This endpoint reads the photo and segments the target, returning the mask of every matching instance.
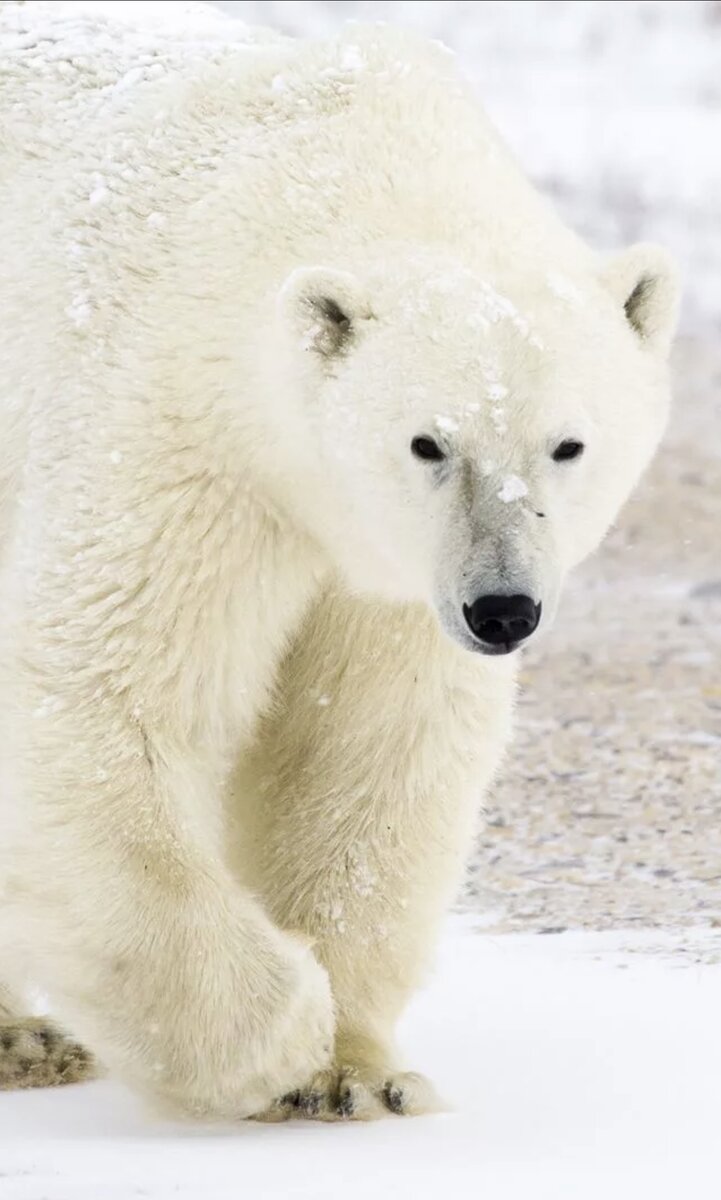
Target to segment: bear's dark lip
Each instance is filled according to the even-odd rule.
[[[455,628],[449,632],[453,641],[472,653],[489,657],[506,656],[516,651],[521,645],[521,641],[506,642],[498,644],[487,643],[474,639],[467,631]]]
[[[491,656],[506,655],[515,651],[521,645],[520,641],[514,641],[504,643],[494,644],[479,642],[473,647],[477,652],[485,656]]]

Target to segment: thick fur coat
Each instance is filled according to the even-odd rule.
[[[661,250],[641,246],[606,262],[566,229],[514,165],[445,51],[387,27],[353,27],[327,43],[295,43],[198,12],[181,31],[72,16],[61,4],[0,7],[3,66],[0,82],[0,977],[18,994],[29,980],[45,989],[60,1020],[109,1069],[174,1111],[230,1118],[295,1110],[324,1117],[422,1111],[435,1105],[432,1087],[397,1059],[393,1027],[428,962],[438,921],[457,886],[478,805],[508,742],[517,655],[488,641],[473,614],[478,597],[530,597],[542,629],[551,620],[566,572],[596,546],[651,455],[663,428],[667,402],[666,358],[676,308],[674,274]],[[5,1000],[5,1082],[19,1082],[20,1004]],[[580,445],[578,461],[558,461],[558,446]]]

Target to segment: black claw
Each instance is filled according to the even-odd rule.
[[[301,1098],[299,1107],[302,1109],[303,1113],[309,1116],[316,1116],[320,1111],[323,1098],[321,1094],[317,1092],[310,1092]]]
[[[386,1084],[383,1089],[383,1100],[387,1108],[394,1113],[400,1115],[404,1112],[405,1104],[405,1097],[403,1089],[397,1085],[391,1084]]]
[[[340,1092],[337,1103],[337,1111],[338,1115],[344,1118],[349,1118],[354,1114],[356,1106],[354,1097],[350,1087],[343,1087]]]
[[[44,1027],[34,1032],[34,1037],[43,1047],[48,1055],[57,1048],[58,1039],[55,1031],[48,1027]]]
[[[283,1106],[286,1106],[294,1108],[299,1108],[301,1104],[301,1093],[297,1089],[296,1091],[289,1093],[282,1097],[279,1103]]]

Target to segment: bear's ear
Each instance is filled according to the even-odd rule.
[[[668,353],[677,322],[680,294],[677,267],[664,249],[651,244],[637,244],[611,259],[606,266],[602,276],[603,283],[623,308],[628,323],[644,344],[656,352],[664,355]]]
[[[302,267],[294,270],[285,281],[278,296],[278,309],[280,318],[290,326],[303,348],[326,359],[335,357],[349,349],[362,324],[372,318],[373,314],[361,283],[350,273],[326,267]]]

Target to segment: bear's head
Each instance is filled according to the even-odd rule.
[[[652,455],[665,425],[668,403],[667,359],[678,304],[675,271],[662,250],[638,245],[579,276],[562,271],[484,272],[429,252],[386,249],[382,257],[343,270],[327,267],[298,268],[287,278],[278,298],[271,367],[276,391],[282,391],[288,469],[293,471],[295,514],[326,549],[347,585],[358,592],[423,603],[434,609],[445,632],[466,648],[488,654],[507,653],[552,619],[566,572],[597,546]]]

